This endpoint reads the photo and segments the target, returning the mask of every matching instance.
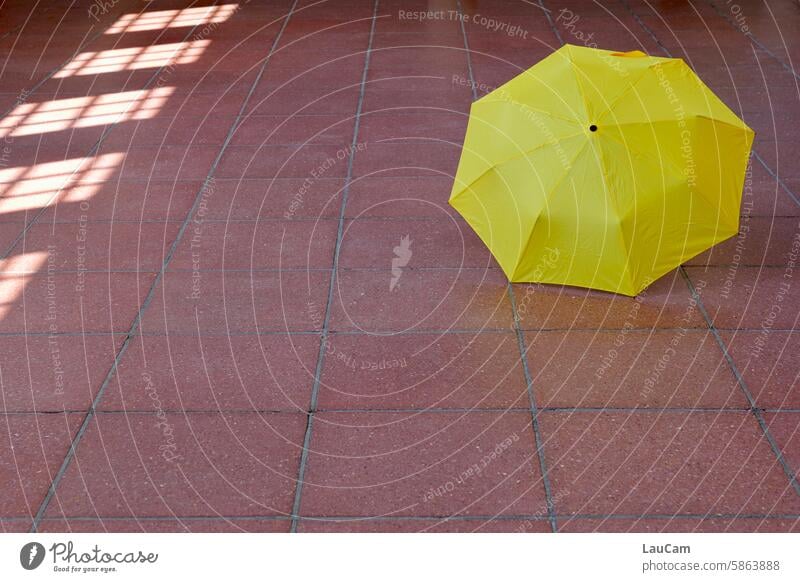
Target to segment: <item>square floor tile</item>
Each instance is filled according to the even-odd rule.
[[[201,190],[203,180],[175,181],[169,180],[153,181],[141,180],[104,182],[79,183],[65,187],[64,192],[58,203],[48,207],[40,219],[41,224],[49,223],[55,219],[61,221],[76,221],[125,220],[129,221],[156,220],[173,220],[182,221]]]
[[[432,74],[404,76],[400,77],[390,74],[383,77],[371,77],[365,87],[365,94],[362,109],[363,113],[376,112],[398,112],[419,110],[428,111],[440,110],[451,111],[451,115],[468,111],[472,98],[467,76],[463,76],[459,71],[448,74],[441,72]],[[459,139],[464,137],[463,132]]]
[[[386,140],[416,138],[421,139],[440,140],[456,143],[461,142],[464,138],[469,115],[467,110],[455,111],[448,108],[434,109],[405,108],[371,113],[362,113],[359,128],[358,139],[372,143]]]
[[[377,333],[431,330],[488,329],[513,329],[511,307],[504,275],[497,269],[471,269],[401,270],[397,275],[388,264],[386,270],[340,270],[336,276],[331,330],[357,330]]]
[[[425,516],[523,514],[531,514],[546,507],[529,412],[490,413],[473,411],[468,413],[320,413],[315,416],[300,512],[306,516],[354,516],[417,515]]]
[[[540,415],[541,430],[557,514],[618,514],[635,515],[796,513],[800,507],[800,497],[789,486],[789,482],[751,412],[660,412],[545,412]]]
[[[739,234],[712,248],[687,263],[693,265],[726,265],[736,267],[741,265],[752,266],[781,266],[787,264],[792,250],[792,241],[795,234],[800,233],[800,219],[793,217],[752,217],[741,220]]]
[[[674,271],[658,280],[634,298],[616,294],[565,286],[537,284],[514,284],[514,288],[520,327],[527,330],[548,329],[620,329],[626,326],[636,328],[706,328],[705,321],[693,301],[687,285],[678,272]]]
[[[410,176],[408,177],[392,177],[356,178],[350,184],[346,214],[348,218],[360,219],[367,218],[394,218],[405,219],[418,218],[437,219],[454,218],[461,220],[453,209],[449,206],[448,201],[453,182],[448,176]]]
[[[46,516],[117,517],[143,517],[177,515],[205,516],[282,515],[290,513],[306,421],[305,414],[208,413],[118,414],[101,414],[92,420],[49,506]]]
[[[155,291],[152,302],[145,311],[141,327],[143,333],[162,332],[215,333],[284,331],[314,331],[322,328],[330,276],[329,271],[181,271],[165,273]]]
[[[0,261],[0,267],[6,272],[35,272],[41,269],[41,253],[47,254],[46,268],[51,271],[109,270],[157,271],[161,268],[168,250],[178,231],[180,223],[89,223],[75,220],[75,222],[50,224],[43,222],[33,225],[8,259]]]
[[[407,255],[409,268],[475,267],[490,268],[499,268],[486,247],[473,230],[459,220],[444,218],[440,220],[386,220],[362,218],[345,222],[339,264],[342,268],[391,268],[392,262]]]
[[[3,494],[0,500],[0,517],[7,518],[31,517],[36,514],[54,477],[69,449],[71,441],[83,418],[82,414],[10,414],[0,416],[2,427],[0,431],[0,478],[3,484]]]
[[[214,182],[214,196],[208,201],[206,218],[220,220],[259,220],[265,218],[280,218],[288,220],[338,218],[341,206],[341,194],[346,181],[342,178],[329,178],[322,176],[318,179],[293,178],[257,179],[221,179]]]
[[[357,177],[368,176],[396,177],[403,176],[445,176],[451,179],[455,176],[461,149],[461,142],[447,143],[439,140],[413,139],[397,139],[390,141],[369,144],[355,156],[353,175]]]
[[[800,444],[800,413],[794,411],[791,412],[765,413],[765,417],[768,427],[791,470],[793,470],[797,480],[800,476],[800,453],[798,453],[798,444]]]
[[[272,533],[288,533],[291,523],[290,519],[271,519],[203,518],[199,519],[180,516],[172,519],[139,519],[133,518],[121,519],[117,518],[93,519],[48,518],[41,521],[36,531],[44,533],[175,533],[241,533],[245,532]]]
[[[354,115],[347,113],[311,115],[300,114],[291,116],[280,115],[274,116],[248,116],[238,125],[231,141],[232,145],[330,144],[343,148],[349,146],[352,141],[354,125]]]
[[[154,279],[154,274],[83,272],[47,274],[41,270],[37,275],[18,276],[11,275],[0,277],[0,300],[4,304],[0,310],[0,332],[127,332],[131,325]]]
[[[100,403],[101,410],[154,411],[154,394],[164,410],[260,410],[304,411],[308,409],[319,347],[319,338],[315,335],[293,335],[272,334],[260,336],[250,335],[212,336],[174,335],[168,336],[140,335],[131,341]]]
[[[529,402],[516,335],[511,332],[493,333],[482,334],[460,333],[442,335],[430,334],[417,334],[382,336],[368,335],[334,335],[328,338],[318,406],[323,409],[364,409],[485,408],[528,408]]]
[[[341,520],[307,519],[301,520],[298,526],[298,532],[325,533],[452,533],[513,533],[536,532],[543,533],[551,531],[548,520],[498,519],[477,518],[473,519],[381,519],[377,519],[355,519]]]
[[[757,517],[723,518],[698,518],[676,517],[671,519],[646,517],[638,519],[621,519],[617,518],[599,519],[572,518],[559,524],[559,531],[577,533],[591,533],[595,532],[618,533],[762,533],[770,532],[777,533],[794,532],[800,530],[800,519],[765,518]]]
[[[660,408],[665,407],[692,408],[747,408],[749,404],[739,387],[714,337],[707,330],[595,331],[558,331],[526,332],[526,344],[537,404],[541,407]]]
[[[195,221],[190,225],[181,241],[169,266],[170,270],[245,269],[331,268],[339,223],[333,219],[300,221],[286,220],[220,222]]]
[[[702,292],[703,302],[715,326],[724,329],[749,329],[790,330],[795,329],[797,317],[796,310],[790,307],[800,303],[800,286],[792,284],[785,276],[786,269],[775,267],[743,267],[733,270],[722,267],[687,267],[687,272],[696,286],[700,280],[707,283]]]
[[[738,370],[759,407],[782,409],[800,409],[800,386],[796,380],[800,371],[800,336],[796,333],[760,330],[756,331],[739,330],[735,332],[725,331],[721,334]]]
[[[56,335],[33,334],[27,335],[0,336],[0,369],[2,373],[3,398],[0,404],[0,410],[18,412],[49,412],[73,410],[88,410],[113,363],[124,337],[120,335]]]
[[[228,146],[219,163],[216,174],[220,178],[299,178],[313,180],[320,176],[335,178],[342,178],[346,176],[350,149],[326,144],[304,144],[285,146],[280,145],[252,146]]]

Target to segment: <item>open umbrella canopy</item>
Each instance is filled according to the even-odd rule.
[[[651,57],[639,51],[623,53],[567,45],[473,104],[450,202],[483,240],[511,281],[564,284],[634,295],[683,262],[737,233],[742,189],[754,132],[716,97],[681,59]]]

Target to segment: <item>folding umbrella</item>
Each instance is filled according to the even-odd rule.
[[[681,59],[652,57],[638,51],[623,53],[566,45],[520,75],[473,103],[450,202],[482,239],[512,282],[537,282],[571,285],[634,295],[683,262],[737,233],[742,189],[754,132],[716,97]]]

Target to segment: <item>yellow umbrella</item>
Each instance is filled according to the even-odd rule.
[[[567,45],[473,104],[450,202],[483,240],[511,281],[564,284],[635,295],[651,282],[697,254],[737,233],[743,183],[754,132],[713,94],[681,59],[655,58],[638,51],[622,53]]]

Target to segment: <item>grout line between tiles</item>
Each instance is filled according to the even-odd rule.
[[[800,208],[800,200],[796,194],[785,184],[784,180],[777,175],[755,149],[753,149],[753,155],[762,166],[776,181],[780,186],[789,196],[796,205]],[[790,216],[787,218],[798,218],[795,216]]]
[[[538,0],[538,4],[544,12],[549,25],[556,38],[559,43],[559,47],[565,44],[560,32],[557,27],[556,27],[551,15],[551,11],[545,6],[544,0]]]
[[[612,413],[623,412],[629,414],[665,414],[677,413],[681,414],[730,413],[751,413],[753,408],[733,407],[728,408],[720,407],[692,408],[688,407],[612,407],[602,406],[594,407],[545,406],[536,408],[538,415],[554,413]],[[419,414],[510,413],[531,413],[531,407],[513,407],[486,407],[372,408],[317,408],[314,413],[379,414],[387,413]],[[177,408],[162,408],[164,413],[181,415],[196,414],[255,414],[259,415],[270,414],[280,415],[309,413],[299,408],[285,409],[233,408],[201,409]],[[85,409],[80,409],[0,411],[0,416],[49,415],[60,415],[86,413]],[[153,409],[132,408],[106,410],[102,409],[95,410],[95,415],[107,415],[132,414],[153,415]],[[765,412],[798,413],[800,409],[758,409]]]
[[[250,273],[254,274],[287,273],[329,272],[333,269],[326,267],[308,267],[304,266],[290,267],[265,267],[247,268],[243,267],[209,268],[170,268],[169,272],[175,274],[202,273]],[[61,275],[80,273],[93,274],[137,274],[144,275],[157,273],[158,269],[153,266],[149,268],[90,268],[86,269],[60,268],[52,269],[50,274]],[[408,272],[473,271],[501,272],[501,267],[494,265],[478,265],[466,266],[440,266],[404,267]],[[44,276],[41,271],[33,270],[17,270],[9,269],[0,274],[0,279],[5,278]],[[362,272],[385,273],[390,271],[391,267],[346,267],[338,266],[338,272]],[[688,268],[717,269],[731,268],[737,265],[716,264],[702,265],[689,264]],[[785,265],[767,264],[759,266],[755,265],[739,264],[741,268],[780,269],[785,269]]]
[[[357,148],[361,116],[363,108],[370,59],[375,33],[379,0],[375,0],[367,47],[365,54],[359,96],[356,108],[351,145],[346,174],[342,191],[342,199],[338,222],[337,237],[333,253],[331,273],[318,354],[311,394],[306,428],[304,437],[292,510],[292,518],[290,532],[296,533],[309,453],[322,371],[328,338],[336,275],[343,237],[347,203]]]
[[[549,519],[552,531],[558,531],[558,525],[550,480],[544,452],[544,448],[539,421],[539,410],[536,403],[533,379],[528,364],[524,333],[519,324],[519,319],[513,287],[509,281],[508,288],[508,294],[510,299],[516,337],[530,405],[529,409],[537,454],[541,470]]]
[[[314,522],[349,522],[438,520],[447,521],[547,521],[548,517],[540,514],[462,515],[432,515],[391,515],[361,516],[353,515],[331,516],[307,515],[299,516],[299,521]],[[215,514],[210,516],[198,515],[184,516],[164,515],[136,516],[64,516],[46,518],[42,521],[56,522],[65,521],[129,521],[133,522],[174,521],[288,521],[292,517],[287,515],[223,515]],[[577,514],[557,514],[558,518],[568,521],[585,519],[620,520],[677,519],[693,520],[724,519],[741,519],[758,520],[771,519],[800,520],[800,514],[742,514],[738,513],[702,514],[582,514]],[[0,523],[27,522],[31,519],[26,517],[0,517]]]
[[[508,281],[507,290],[510,301],[513,320],[513,327],[516,337],[530,406],[531,424],[534,435],[534,443],[542,477],[549,523],[553,532],[558,531],[558,526],[553,495],[546,462],[533,386],[533,379],[527,362],[524,334],[519,324],[520,320],[517,313],[515,297],[512,284]],[[467,68],[474,102],[478,99],[477,86],[471,60],[471,52],[463,17],[459,21],[464,44]],[[456,4],[459,13],[463,15],[461,0],[457,0]],[[550,14],[540,1],[540,5],[551,23]]]
[[[441,414],[530,412],[530,407],[452,407],[445,408],[318,408],[315,413],[378,414],[388,413],[427,414]],[[753,409],[740,407],[724,408],[689,408],[673,407],[669,408],[603,407],[547,407],[536,408],[539,414],[573,412],[594,413],[614,413],[619,412],[644,414],[665,413],[695,414],[712,413],[750,413]],[[164,413],[181,414],[273,414],[277,415],[294,414],[308,414],[305,410],[295,409],[264,409],[250,408],[238,409],[234,408],[226,409],[222,408],[218,409],[164,408]],[[51,415],[85,413],[85,409],[80,409],[15,411],[0,411],[0,416]],[[153,414],[153,410],[127,408],[107,410],[97,409],[94,414],[110,415],[127,414]],[[797,413],[800,409],[760,409],[768,412]]]
[[[733,28],[740,31],[742,35],[749,39],[749,40],[767,54],[779,64],[796,79],[795,84],[797,88],[797,80],[800,80],[800,77],[791,65],[786,63],[769,48],[765,45],[749,30],[745,32],[731,20],[730,16],[720,10],[716,3],[711,0],[705,0],[715,11],[723,19]],[[787,53],[791,64],[791,56]],[[768,4],[764,4],[768,8]]]
[[[206,185],[213,177],[214,172],[222,157],[226,147],[233,135],[239,120],[245,114],[248,103],[270,60],[296,7],[298,0],[294,0],[288,13],[282,18],[283,22],[273,41],[267,54],[241,106],[239,115],[229,130],[228,137],[220,149],[201,187],[174,240],[158,274],[153,281],[143,302],[138,311],[118,352],[78,430],[70,445],[66,455],[33,519],[31,531],[35,532],[49,505],[61,480],[75,455],[77,447],[86,431],[109,384],[116,371],[118,365],[140,324],[144,312],[155,294],[156,289],[184,233],[187,229],[194,214],[202,201]],[[191,35],[200,25],[199,23],[188,32],[187,37]],[[277,19],[266,26],[274,24]]]
[[[725,359],[741,390],[751,406],[750,411],[755,418],[770,447],[796,494],[800,496],[800,484],[794,471],[789,465],[776,441],[771,433],[763,415],[763,409],[758,408],[755,399],[731,356],[723,339],[715,327],[711,318],[689,276],[683,267],[680,267],[680,271],[700,311],[723,354]]]

